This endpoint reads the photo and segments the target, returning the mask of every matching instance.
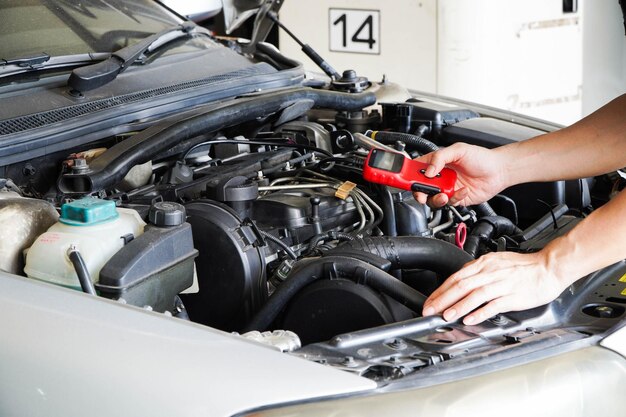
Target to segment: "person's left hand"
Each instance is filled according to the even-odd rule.
[[[557,277],[556,272],[549,267],[548,256],[541,251],[533,254],[522,254],[511,252],[498,252],[487,254],[467,264],[463,268],[452,275],[437,289],[429,296],[424,305],[423,314],[425,316],[442,313],[445,320],[452,321],[464,315],[463,323],[467,325],[477,324],[502,312],[523,310],[545,304],[553,300],[567,287],[567,283]]]

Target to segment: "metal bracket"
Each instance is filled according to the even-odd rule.
[[[254,53],[256,50],[256,46],[259,42],[263,42],[267,37],[274,24],[274,23],[271,19],[267,18],[268,13],[278,13],[278,12],[282,5],[284,0],[266,0],[259,8],[256,14],[250,43],[242,46],[243,51],[247,53]]]

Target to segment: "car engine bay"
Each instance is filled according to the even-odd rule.
[[[446,322],[440,317],[420,318],[424,299],[450,275],[472,260],[492,251],[534,252],[570,229],[624,185],[617,173],[595,178],[520,185],[506,190],[487,203],[470,207],[446,206],[436,211],[416,201],[411,192],[365,182],[362,174],[364,161],[371,149],[391,150],[414,158],[460,141],[490,148],[536,136],[544,130],[410,92],[386,80],[374,83],[349,70],[332,83],[293,75],[297,64],[262,42],[252,59],[269,75],[268,65],[286,74],[282,85],[275,78],[233,95],[147,117],[141,121],[101,129],[34,157],[7,157],[1,171],[0,214],[3,218],[0,265],[4,271],[143,308],[257,340],[298,356],[383,382],[401,379],[419,370],[443,375],[449,362],[453,368],[498,357],[553,348],[568,342],[591,341],[622,318],[626,301],[618,284],[626,269],[621,263],[581,280],[552,304],[532,310],[499,315],[475,327]],[[0,121],[2,137],[26,131],[22,116]],[[230,40],[220,49],[237,50]]]

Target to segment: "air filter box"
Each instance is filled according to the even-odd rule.
[[[429,138],[437,139],[442,135],[442,131],[444,127],[466,120],[479,117],[479,114],[471,110],[456,106],[443,104],[413,101],[409,101],[402,103],[381,103],[383,114],[382,129],[386,129],[406,133],[414,133],[422,125],[426,125],[430,130]]]

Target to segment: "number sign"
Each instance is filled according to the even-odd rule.
[[[374,10],[338,9],[332,8],[329,11],[329,27],[330,51],[372,54],[380,54],[380,11]]]

